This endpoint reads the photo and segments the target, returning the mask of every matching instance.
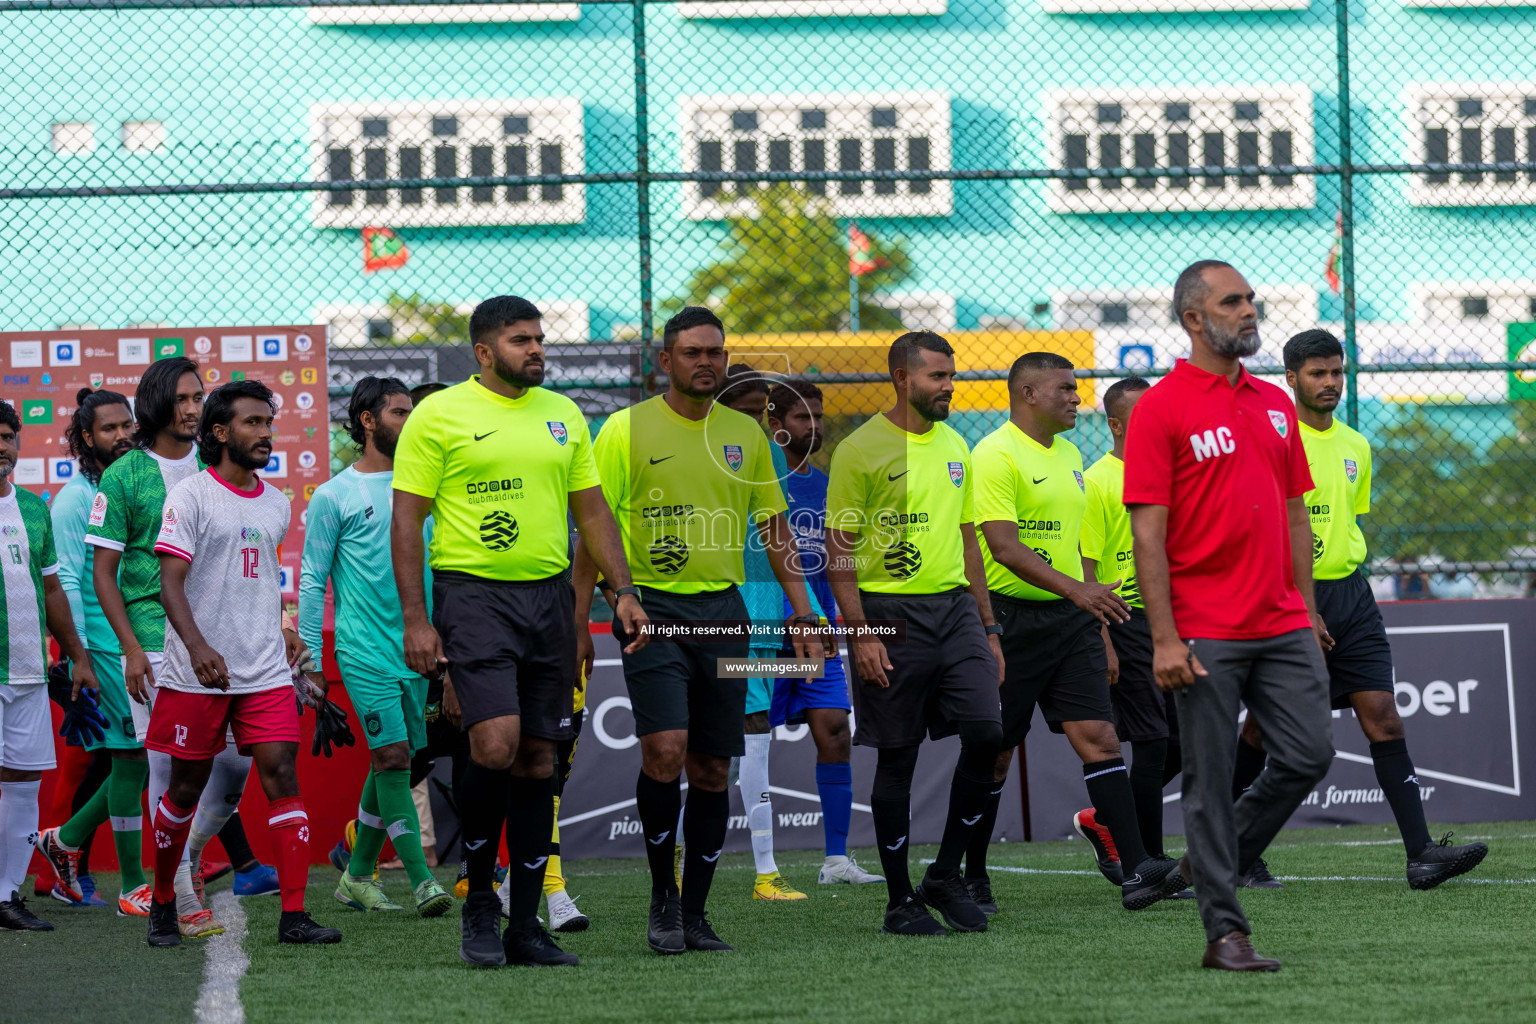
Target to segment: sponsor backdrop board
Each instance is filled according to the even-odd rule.
[[[22,449],[13,480],[49,500],[76,472],[63,434],[75,407],[75,396],[82,387],[118,391],[132,399],[142,373],[153,360],[184,355],[197,363],[206,390],[237,379],[261,380],[275,392],[278,402],[272,458],[261,477],[284,492],[294,506],[292,524],[282,549],[282,584],[285,601],[296,602],[306,507],[314,488],[330,476],[325,326],[283,326],[193,327],[0,333],[0,397],[15,406],[23,422]]]
[[[1429,821],[1452,823],[1536,818],[1536,703],[1529,686],[1536,673],[1536,600],[1517,600],[1385,602],[1381,606],[1393,651],[1396,695]],[[1394,823],[1392,814],[1377,784],[1366,741],[1352,711],[1333,712],[1335,759],[1329,772],[1289,821],[1291,827]],[[1031,835],[1036,840],[1070,838],[1072,814],[1087,802],[1079,764],[1064,738],[1047,733],[1038,715],[1028,741]],[[1183,832],[1176,778],[1165,792],[1166,832]]]

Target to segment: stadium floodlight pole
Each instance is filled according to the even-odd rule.
[[[1345,412],[1346,423],[1352,428],[1358,426],[1358,406],[1357,371],[1358,357],[1353,239],[1353,181],[1349,67],[1348,27],[1349,20],[1348,0],[1335,0],[1339,118],[1339,158],[1341,193],[1340,208],[1340,248],[1345,360],[1349,370],[1346,379]]]

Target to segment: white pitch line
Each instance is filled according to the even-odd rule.
[[[215,915],[225,926],[225,932],[207,940],[204,979],[195,1004],[196,1020],[201,1024],[244,1024],[244,1013],[238,986],[249,965],[249,959],[243,949],[243,940],[247,932],[247,918],[237,898],[228,890],[214,895],[212,908]]]
[[[1399,876],[1302,876],[1280,875],[1276,877],[1284,881],[1311,882],[1382,882],[1403,883],[1403,878]],[[988,870],[1020,874],[1102,877],[1098,871],[1030,868],[1007,866],[989,865]],[[1463,883],[1493,885],[1536,885],[1536,878],[1518,879],[1494,879],[1461,877],[1442,884]],[[924,859],[921,863],[932,863],[931,859]]]

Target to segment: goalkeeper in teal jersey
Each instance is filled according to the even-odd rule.
[[[312,651],[321,651],[326,583],[329,578],[334,592],[336,657],[344,683],[371,750],[371,769],[362,791],[355,843],[334,895],[339,902],[363,911],[399,911],[374,877],[374,865],[387,836],[408,873],[419,915],[429,918],[444,914],[454,901],[430,873],[421,844],[419,821],[410,790],[410,755],[426,744],[425,707],[428,681],[405,666],[402,643],[403,619],[393,576],[390,541],[394,452],[400,430],[413,408],[409,392],[401,380],[368,376],[357,382],[350,403],[347,429],[363,454],[356,463],[316,489],[308,508],[299,593],[299,634]],[[317,686],[326,685],[318,672],[311,675]]]

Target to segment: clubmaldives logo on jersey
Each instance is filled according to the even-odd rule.
[[[1268,409],[1268,415],[1272,424],[1281,438],[1286,438],[1288,434],[1288,420],[1284,411]]]
[[[958,488],[963,484],[965,473],[964,463],[958,462],[948,462],[949,476],[954,486]]]
[[[739,472],[743,462],[743,450],[741,446],[737,445],[724,445],[723,447],[725,458],[730,469],[734,472]]]
[[[104,526],[108,505],[108,499],[103,493],[97,492],[93,500],[88,523],[92,526]]]
[[[262,540],[263,535],[259,528],[253,527],[243,527],[240,534],[242,541],[247,541],[251,543],[258,543]]]
[[[551,421],[547,421],[546,424],[552,437],[558,444],[562,446],[566,445],[568,438],[567,430],[563,422]]]
[[[1356,461],[1352,459],[1343,459],[1347,479],[1352,484],[1356,482],[1358,474],[1358,466]]]

